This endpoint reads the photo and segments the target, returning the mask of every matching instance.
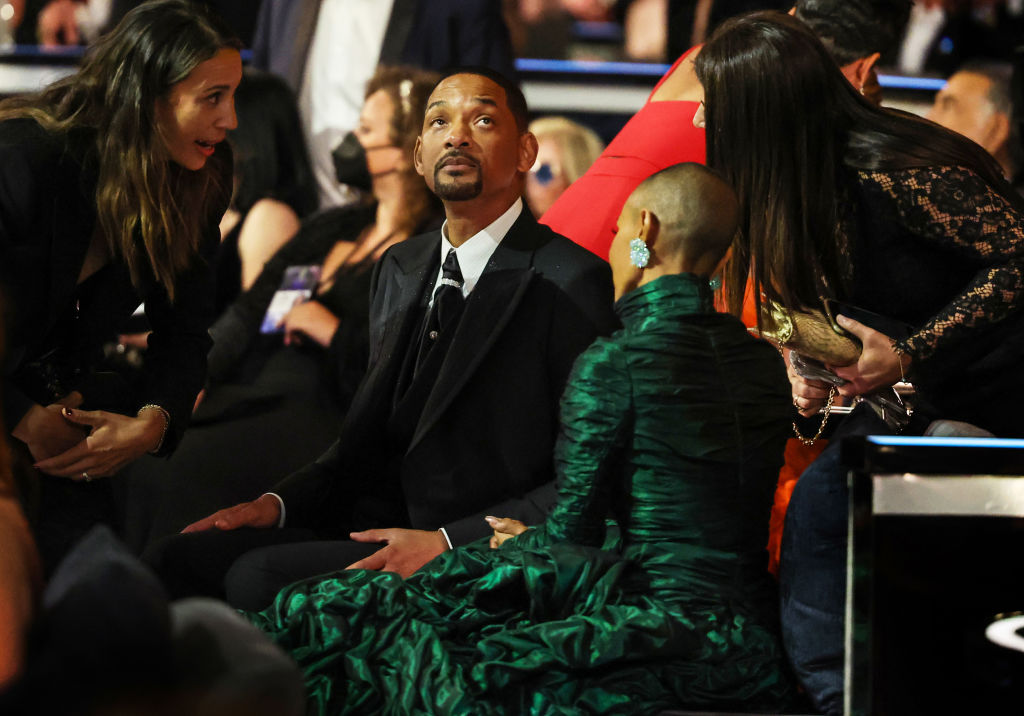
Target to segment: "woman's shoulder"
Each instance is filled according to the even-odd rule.
[[[616,381],[624,379],[628,374],[628,368],[630,349],[630,342],[628,332],[620,330],[609,336],[599,337],[586,349],[580,354],[575,363],[573,373],[575,379],[584,380]]]
[[[280,230],[286,228],[294,232],[300,222],[295,210],[286,203],[274,198],[266,197],[259,200],[250,208],[245,217],[245,223],[260,227],[268,231]]]
[[[25,160],[33,160],[37,161],[47,158],[58,158],[63,151],[68,139],[64,134],[45,130],[36,120],[26,117],[5,119],[0,124],[0,150],[8,161],[16,157],[21,157]]]

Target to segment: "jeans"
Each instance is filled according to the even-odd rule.
[[[826,714],[843,714],[847,533],[849,492],[847,484],[847,471],[840,462],[840,445],[843,437],[892,433],[865,405],[848,415],[833,435],[829,445],[799,478],[788,506],[781,546],[779,578],[781,620],[784,646],[798,678],[816,707]]]

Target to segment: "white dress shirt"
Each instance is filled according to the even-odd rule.
[[[523,208],[523,200],[519,197],[504,213],[483,229],[455,248],[448,239],[447,221],[442,225],[440,253],[442,265],[450,250],[454,248],[463,278],[462,293],[464,298],[468,296],[477,283],[493,253],[520,215]],[[434,294],[441,278],[443,269],[439,268],[435,281],[430,303],[432,306]]]

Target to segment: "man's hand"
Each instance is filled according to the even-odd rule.
[[[280,504],[277,498],[272,495],[266,494],[253,501],[242,503],[233,507],[220,510],[205,518],[186,526],[181,533],[197,532],[212,529],[231,530],[243,527],[269,528],[277,525],[280,518]]]
[[[872,393],[882,388],[886,388],[901,380],[910,367],[910,356],[897,354],[894,350],[892,342],[888,336],[867,326],[840,314],[836,319],[841,327],[861,340],[863,348],[858,361],[853,365],[828,368],[848,382],[839,387],[839,394],[846,396],[854,396]]]
[[[493,529],[494,533],[490,540],[490,547],[493,549],[500,547],[505,541],[522,533],[529,529],[525,524],[518,520],[510,518],[499,518],[491,516],[486,516],[485,520]]]
[[[350,538],[354,541],[368,543],[383,543],[387,545],[368,557],[349,565],[346,569],[366,569],[398,573],[404,580],[425,564],[448,549],[447,542],[441,532],[395,528],[377,529],[351,533]]]

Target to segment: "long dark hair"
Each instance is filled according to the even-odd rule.
[[[403,177],[407,204],[405,226],[410,230],[415,230],[432,215],[439,212],[441,205],[436,196],[430,192],[422,178],[412,168],[411,159],[416,140],[422,129],[423,117],[430,94],[439,80],[437,73],[408,66],[380,66],[367,83],[365,94],[365,99],[379,91],[385,92],[394,107],[389,129],[389,136],[394,145],[404,150],[410,161],[410,167]]]
[[[169,158],[155,118],[156,103],[198,66],[224,48],[240,49],[240,43],[225,26],[202,6],[181,0],[157,0],[142,4],[128,13],[116,28],[90,48],[79,71],[32,96],[15,98],[0,104],[0,119],[29,116],[49,132],[64,132],[81,127],[94,130],[99,169],[96,196],[98,224],[114,256],[124,257],[136,285],[148,268],[174,300],[174,278],[195,259],[202,239],[204,224],[210,217],[212,203],[231,189],[220,185],[230,169],[221,165],[223,153],[218,151],[199,172],[180,170]],[[139,232],[141,247],[134,237]]]
[[[762,12],[732,19],[719,27],[696,59],[696,71],[705,91],[707,160],[736,190],[740,205],[740,223],[727,276],[728,306],[739,314],[748,277],[752,279],[758,309],[763,296],[792,309],[819,306],[822,297],[844,297],[849,273],[844,263],[840,208],[849,170],[883,171],[932,166],[966,166],[1008,197],[1008,189],[994,160],[973,143],[928,121],[906,113],[876,108],[851,87],[823,46],[803,23],[782,13]]]
[[[316,211],[318,204],[317,189],[307,150],[295,97],[289,86],[277,76],[254,69],[247,69],[235,95],[235,107],[239,126],[228,133],[234,152],[236,176],[234,206],[241,212],[247,212],[259,199],[272,198],[289,205],[300,218]]]

